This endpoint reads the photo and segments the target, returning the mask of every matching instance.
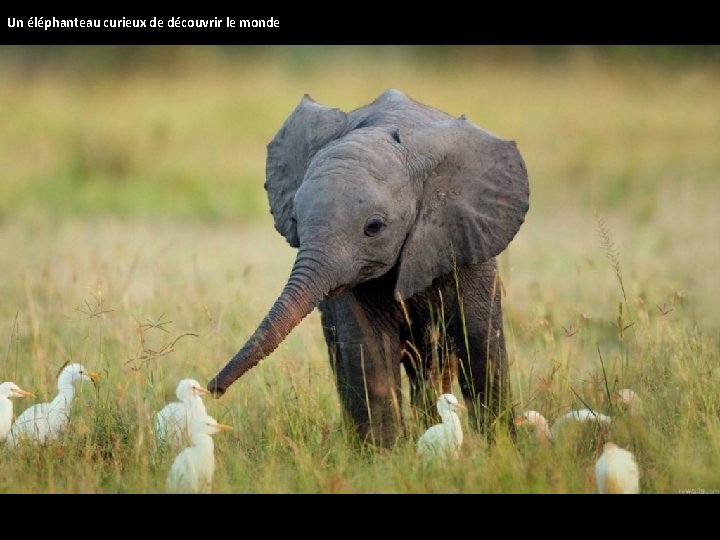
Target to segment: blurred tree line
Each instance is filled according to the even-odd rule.
[[[545,63],[563,63],[582,57],[619,64],[626,62],[645,62],[672,68],[691,64],[720,65],[720,45],[669,45],[653,46],[631,45],[578,46],[560,45],[510,46],[427,45],[417,46],[338,46],[316,45],[281,46],[44,46],[0,46],[0,65],[27,73],[51,69],[68,69],[93,72],[99,75],[146,69],[159,69],[170,70],[181,69],[190,62],[214,62],[273,61],[292,70],[315,67],[329,60],[348,56],[369,61],[379,61],[390,57],[418,65],[447,66],[480,60],[504,62]]]

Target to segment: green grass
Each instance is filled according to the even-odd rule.
[[[243,343],[281,290],[295,254],[273,229],[263,191],[265,145],[305,91],[326,104],[352,109],[392,86],[518,142],[531,177],[531,208],[523,228],[500,260],[512,389],[517,411],[536,408],[551,419],[585,402],[617,418],[607,434],[570,429],[552,449],[535,443],[532,433],[521,432],[517,446],[501,435],[493,446],[467,428],[461,461],[444,468],[421,468],[414,449],[422,427],[409,420],[409,434],[392,452],[359,447],[345,428],[316,312],[309,316],[273,354],[234,385],[223,399],[207,401],[208,412],[237,431],[216,435],[215,492],[390,492],[593,493],[592,469],[598,446],[607,437],[637,454],[643,493],[672,493],[689,488],[720,489],[720,321],[714,269],[720,262],[718,241],[720,73],[699,63],[668,68],[633,59],[600,61],[579,51],[558,62],[469,55],[432,63],[399,53],[384,56],[351,49],[318,63],[303,49],[289,63],[276,53],[217,56],[201,48],[176,55],[168,69],[121,72],[47,66],[27,73],[0,57],[0,103],[5,103],[0,147],[0,380],[12,380],[38,396],[15,400],[15,412],[55,396],[54,372],[68,359],[104,374],[96,394],[91,385],[82,385],[73,408],[72,427],[62,444],[12,452],[0,445],[0,492],[161,492],[174,455],[154,446],[152,415],[173,397],[177,380],[189,376],[206,383]],[[644,401],[638,417],[612,407],[607,398],[606,381],[610,389],[632,387]],[[622,327],[617,329],[619,303],[623,302]],[[598,217],[606,223],[604,241]]]

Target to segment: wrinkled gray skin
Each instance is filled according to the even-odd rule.
[[[368,105],[347,114],[318,104],[306,95],[268,146],[266,187],[277,230],[299,251],[287,284],[274,305],[244,346],[207,386],[217,396],[222,395],[232,383],[271,352],[314,307],[318,306],[341,401],[363,440],[386,446],[392,445],[402,428],[400,369],[402,363],[410,379],[412,402],[431,419],[437,394],[449,391],[455,371],[473,421],[482,429],[499,422],[512,426],[499,284],[494,257],[506,247],[521,226],[528,207],[529,188],[526,168],[514,142],[506,141],[484,131],[462,117],[456,120],[436,109],[421,104],[392,89]]]

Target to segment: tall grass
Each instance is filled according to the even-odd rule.
[[[62,444],[13,452],[3,449],[3,491],[64,492],[159,492],[173,456],[155,447],[151,416],[173,397],[176,382],[185,375],[207,381],[247,337],[281,286],[293,254],[265,227],[245,228],[241,236],[229,226],[161,225],[96,222],[90,227],[84,220],[41,232],[4,227],[0,238],[4,246],[3,308],[4,376],[37,393],[39,399],[51,399],[55,391],[55,371],[68,358],[104,373],[97,396],[90,385],[82,385],[73,412],[72,427]],[[590,470],[602,435],[567,431],[553,450],[534,445],[532,434],[521,432],[517,448],[502,436],[491,447],[467,426],[463,458],[446,472],[421,468],[413,452],[422,426],[408,415],[410,433],[393,452],[359,448],[344,425],[316,314],[311,315],[270,358],[251,371],[221,400],[207,402],[210,413],[237,428],[233,435],[216,437],[218,464],[215,491],[282,492],[592,492]],[[635,297],[636,324],[626,331],[628,365],[623,364],[615,322],[617,300],[598,301],[596,289],[589,288],[571,305],[553,307],[556,315],[596,309],[590,319],[581,319],[572,337],[546,318],[533,320],[511,300],[505,303],[515,409],[539,409],[550,418],[585,404],[616,417],[607,437],[637,452],[645,492],[670,492],[691,487],[718,487],[720,479],[712,463],[718,458],[720,371],[718,367],[718,336],[687,317],[689,299],[680,300],[665,316],[655,306]],[[607,398],[606,381],[611,391],[630,386],[643,398],[643,408],[637,418],[613,407]],[[515,251],[514,262],[528,269],[514,274],[511,295],[532,292],[533,270]],[[237,252],[258,257],[260,263],[247,272],[237,272]],[[564,286],[560,279],[546,284],[538,300],[550,302]],[[32,241],[34,254],[45,253],[40,265],[20,249]],[[105,313],[93,317],[94,303],[101,290]],[[166,346],[188,331],[198,335],[177,340],[170,350]],[[606,263],[597,267],[597,274],[613,273]],[[607,376],[603,377],[598,348],[603,357]],[[30,404],[24,400],[15,402],[18,411]],[[406,412],[409,391],[404,381]],[[167,324],[157,328],[162,313]]]
[[[359,52],[304,69],[287,69],[270,58],[210,58],[195,50],[161,73],[137,69],[123,74],[44,69],[27,74],[1,62],[0,103],[8,103],[0,136],[0,380],[13,380],[45,402],[54,396],[56,368],[72,359],[104,374],[98,389],[82,384],[74,405],[70,429],[61,444],[11,451],[0,445],[0,492],[161,492],[173,455],[155,446],[151,418],[173,396],[178,379],[189,376],[206,382],[245,341],[281,289],[295,254],[272,228],[262,188],[265,145],[305,91],[329,105],[353,109],[391,86],[517,141],[531,176],[531,208],[524,226],[500,261],[512,391],[516,410],[536,409],[552,419],[573,408],[588,406],[615,417],[608,433],[568,428],[552,447],[536,444],[533,434],[520,430],[517,445],[501,434],[491,446],[467,425],[461,460],[446,467],[421,467],[414,448],[423,425],[409,412],[407,380],[403,384],[408,433],[392,451],[359,447],[344,424],[316,312],[303,322],[274,354],[236,383],[224,398],[206,403],[211,414],[237,431],[215,437],[217,462],[214,492],[276,492],[594,492],[592,468],[601,443],[608,438],[637,454],[643,492],[671,493],[690,488],[720,489],[720,326],[714,269],[720,261],[718,201],[720,77],[702,65],[671,69],[599,62],[580,54],[563,62],[505,61],[473,55],[449,65],[416,64],[401,56],[369,60]],[[608,396],[623,386],[633,388],[644,402],[637,415],[615,405]],[[15,400],[17,414],[34,400]],[[439,313],[438,355],[444,351]]]

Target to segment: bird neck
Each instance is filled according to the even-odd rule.
[[[191,412],[191,414],[196,415],[205,414],[206,409],[203,401],[200,396],[193,396],[187,400],[186,403],[187,406]]]
[[[462,436],[462,430],[460,421],[459,417],[456,413],[452,411],[445,410],[440,413],[442,418],[443,424],[448,429],[455,435]]]
[[[199,433],[195,433],[191,435],[191,439],[194,447],[198,448],[200,450],[204,453],[212,454],[214,451],[214,444],[213,440],[211,436],[205,433],[197,434]]]
[[[57,385],[59,389],[67,387],[73,387],[73,377],[72,373],[64,369],[59,376],[57,380]]]
[[[531,425],[535,426],[537,438],[541,440],[548,441],[553,441],[553,432],[555,425],[551,430],[545,417],[537,413],[537,416],[531,421]]]
[[[5,414],[9,412],[12,417],[13,405],[13,401],[6,396],[0,396],[0,413]]]
[[[75,390],[72,384],[64,385],[58,384],[58,394],[51,403],[51,408],[65,408],[69,407],[73,400],[75,394]]]
[[[0,441],[4,440],[11,428],[13,419],[13,405],[11,400],[5,396],[0,396]]]
[[[443,422],[444,423],[451,422],[453,415],[456,419],[458,415],[449,409],[449,408],[442,407],[438,408],[438,412]]]

